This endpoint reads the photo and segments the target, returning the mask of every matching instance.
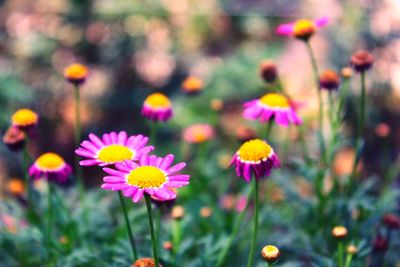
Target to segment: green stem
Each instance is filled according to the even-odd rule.
[[[153,256],[155,263],[155,267],[159,267],[159,264],[157,252],[157,239],[155,235],[153,221],[152,214],[151,199],[149,195],[147,194],[145,194],[145,198],[148,216],[152,243]]]
[[[304,124],[300,125],[298,127],[300,134],[300,142],[301,148],[303,152],[304,159],[307,164],[310,164],[311,162],[310,156],[306,142],[305,137]]]
[[[351,263],[353,255],[351,254],[347,254],[347,256],[345,262],[345,267],[350,267],[351,265]]]
[[[344,246],[342,241],[339,241],[338,246],[338,260],[337,258],[338,262],[338,267],[343,267],[343,258],[344,250]]]
[[[50,251],[51,247],[51,237],[53,221],[53,208],[52,197],[54,189],[53,186],[52,182],[48,181],[48,207],[47,212],[48,220],[48,224],[46,232],[47,232],[46,237],[46,263],[49,264],[51,259],[51,255]]]
[[[81,131],[80,100],[80,89],[78,85],[77,84],[74,88],[75,108],[75,119],[74,138],[75,148],[78,148],[80,144],[81,140]],[[83,191],[82,170],[80,165],[79,164],[79,158],[77,154],[75,154],[74,157],[74,164],[80,195],[82,199]]]
[[[172,249],[174,260],[174,266],[178,266],[178,256],[177,256],[180,249],[181,233],[181,228],[180,224],[181,220],[179,219],[175,219],[174,218],[172,228],[173,226],[172,233],[173,249]]]
[[[268,267],[272,267],[273,265],[273,263],[268,263]]]
[[[152,122],[151,120],[150,125],[150,143],[151,141],[154,146],[155,146],[157,142],[156,143],[157,135],[158,125],[156,121]]]
[[[313,76],[316,87],[318,98],[319,103],[318,118],[318,123],[319,135],[318,133],[320,147],[320,151],[323,162],[326,162],[325,144],[323,132],[323,103],[322,98],[321,91],[319,87],[319,81],[318,74],[319,76],[318,66],[314,55],[313,50],[309,41],[305,41],[313,70]]]
[[[118,194],[121,206],[123,211],[125,222],[129,237],[130,241],[130,243],[133,255],[135,262],[138,258],[138,256],[136,248],[135,243],[133,236],[131,227],[128,216],[126,207],[121,191],[118,191]]]
[[[25,186],[27,193],[28,207],[31,208],[32,203],[33,205],[32,198],[32,189],[30,186],[29,166],[30,162],[29,145],[29,138],[27,134],[26,135],[25,140],[25,144],[23,150],[22,167],[23,167],[25,182]]]
[[[254,260],[255,252],[257,241],[258,224],[259,210],[259,202],[258,185],[258,181],[254,176],[253,180],[254,192],[254,207],[255,211],[253,225],[253,230],[251,244],[250,251],[248,259],[247,267],[254,267]]]
[[[266,139],[268,139],[270,135],[272,130],[273,122],[271,119],[270,122],[269,120],[265,127],[264,139],[267,141],[269,141]]]

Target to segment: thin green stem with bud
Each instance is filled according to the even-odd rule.
[[[150,232],[151,236],[152,246],[153,256],[155,264],[155,267],[159,267],[159,263],[157,250],[157,238],[156,238],[154,229],[152,213],[151,200],[150,196],[147,194],[145,194],[145,199],[147,210],[148,215]]]
[[[128,216],[126,207],[121,191],[118,191],[118,194],[121,206],[123,211],[125,222],[129,237],[131,247],[133,255],[135,262],[138,258],[138,256],[135,243],[133,236],[131,227]]]
[[[78,148],[80,144],[81,138],[81,122],[80,101],[80,87],[77,85],[74,86],[75,109],[75,121],[74,136],[75,148]],[[83,185],[82,170],[80,165],[79,164],[79,158],[77,154],[75,154],[74,159],[74,165],[76,173],[76,177],[77,179],[80,196],[82,199],[83,191]]]
[[[253,179],[254,195],[254,209],[253,228],[251,244],[248,260],[247,265],[247,267],[254,267],[254,260],[255,252],[257,241],[258,226],[259,216],[259,194],[258,190],[259,184],[258,180],[254,177]]]
[[[345,262],[345,267],[350,267],[351,265],[351,263],[353,255],[349,253],[348,252]]]
[[[338,249],[337,253],[338,259],[337,258],[338,263],[338,267],[343,267],[344,245],[342,241],[339,241],[338,244]]]

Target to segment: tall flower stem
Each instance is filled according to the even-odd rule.
[[[337,262],[338,260],[338,267],[343,267],[343,259],[344,249],[344,245],[342,241],[339,241],[338,246],[338,251],[337,253],[338,257]]]
[[[149,195],[147,194],[145,194],[145,198],[148,216],[149,222],[150,231],[152,243],[153,256],[155,263],[155,267],[159,267],[159,263],[157,251],[157,237],[156,239],[154,228],[152,214],[151,199]]]
[[[48,181],[48,205],[47,209],[48,223],[46,231],[46,264],[49,264],[51,259],[51,255],[50,251],[51,247],[51,239],[53,220],[53,206],[52,197],[54,189],[53,186],[52,182]]]
[[[75,121],[74,136],[75,148],[79,147],[81,139],[81,125],[80,98],[80,90],[79,85],[75,85],[74,87],[75,109]],[[79,164],[79,160],[78,155],[75,154],[74,160],[74,164],[80,195],[81,197],[83,194],[83,190],[82,171],[81,167]]]
[[[346,267],[350,267],[353,255],[349,253],[346,258],[345,263],[344,267],[345,266]]]
[[[247,265],[247,267],[253,267],[254,265],[254,260],[255,252],[257,241],[258,224],[259,218],[259,194],[258,190],[259,184],[258,180],[254,177],[253,179],[254,201],[254,208],[255,212],[253,220],[253,228],[251,244],[248,260]]]
[[[121,191],[118,191],[118,194],[120,202],[124,215],[125,222],[129,237],[130,241],[130,243],[133,255],[135,262],[138,258],[138,256],[136,248],[135,243],[133,236],[131,227],[128,216],[126,207]]]
[[[156,121],[151,121],[150,124],[150,142],[154,143],[153,144],[153,145],[157,145],[156,144],[158,125]]]
[[[178,253],[180,249],[181,237],[181,220],[179,219],[174,219],[172,227],[172,235],[173,249],[172,249],[174,260],[174,266],[178,266]]]
[[[364,129],[365,125],[365,116],[366,94],[366,80],[365,73],[364,71],[360,73],[361,92],[360,105],[360,109],[358,118],[358,122],[356,134],[356,154],[353,166],[351,177],[354,177],[356,174],[357,166],[359,162],[361,157],[362,141],[362,133]]]
[[[23,172],[24,170],[25,187],[27,191],[28,207],[31,208],[32,202],[32,190],[30,186],[29,167],[31,161],[31,157],[29,153],[29,140],[30,142],[28,135],[26,134],[24,147],[23,149],[22,162]]]
[[[323,132],[323,103],[322,98],[321,91],[319,87],[318,74],[319,76],[318,66],[314,55],[313,50],[309,41],[305,41],[306,44],[308,52],[312,66],[313,72],[313,77],[316,87],[318,98],[319,103],[318,118],[318,126],[319,132],[318,137],[319,139],[320,151],[322,159],[324,162],[326,161],[325,144]]]

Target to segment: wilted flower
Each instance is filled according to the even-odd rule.
[[[50,152],[44,154],[37,158],[33,165],[29,169],[29,174],[32,178],[37,179],[44,178],[50,181],[59,182],[57,183],[62,183],[66,182],[68,178],[72,171],[72,168],[66,163],[62,157],[57,154]]]
[[[306,41],[315,33],[317,29],[322,27],[326,25],[329,21],[329,17],[321,17],[313,21],[306,19],[301,19],[294,22],[279,25],[276,31],[279,35],[289,36],[293,36],[299,39]]]
[[[24,147],[25,143],[25,133],[18,128],[13,126],[12,126],[7,129],[7,130],[3,137],[3,142],[10,150],[14,151],[18,151],[20,150]]]
[[[183,218],[185,214],[185,210],[183,206],[177,205],[178,206],[174,206],[171,213],[171,217],[176,220],[179,220]]]
[[[25,186],[23,182],[19,179],[15,178],[11,179],[7,182],[7,188],[8,192],[12,194],[13,195],[17,196],[21,196],[23,195],[25,190]]]
[[[66,80],[73,84],[77,86],[83,84],[86,80],[88,76],[88,68],[85,66],[81,64],[76,63],[71,65],[70,65],[64,69],[64,76]]]
[[[396,230],[400,229],[400,217],[394,214],[387,214],[383,217],[382,222],[387,228],[388,228],[392,230]]]
[[[140,258],[142,259],[138,259],[131,267],[156,267],[154,259],[150,258]],[[159,265],[159,267],[162,267],[162,265]]]
[[[171,102],[166,95],[159,93],[155,93],[150,95],[145,99],[142,109],[142,115],[147,118],[154,121],[167,121],[171,118],[173,114]]]
[[[363,50],[359,50],[354,53],[353,53],[351,57],[350,62],[356,72],[363,72],[371,68],[371,67],[373,63],[374,59],[373,55]]]
[[[347,248],[347,253],[353,255],[357,253],[358,252],[358,248],[357,247],[353,245],[349,245]]]
[[[11,118],[12,126],[19,128],[20,130],[27,131],[37,126],[38,121],[39,117],[35,112],[29,109],[19,109],[13,114]]]
[[[183,81],[182,86],[182,90],[186,93],[191,95],[196,94],[202,91],[204,87],[204,83],[203,82],[199,77],[193,76],[189,76]]]
[[[102,188],[106,190],[122,191],[123,195],[132,199],[132,201],[136,203],[140,201],[145,193],[149,195],[153,195],[162,200],[170,200],[176,197],[176,193],[168,188],[177,188],[188,185],[190,176],[185,174],[174,174],[186,167],[186,164],[182,162],[171,167],[170,166],[174,159],[174,155],[170,154],[163,158],[155,156],[154,155],[148,156],[146,155],[142,156],[138,162],[130,161],[119,162],[115,164],[116,169],[104,168],[103,170],[110,175],[103,178],[103,183]]]
[[[336,238],[340,239],[346,237],[348,233],[347,228],[343,226],[335,226],[332,230],[332,235]]]
[[[85,166],[97,165],[104,166],[127,160],[138,160],[143,155],[145,155],[154,150],[154,146],[146,146],[148,141],[148,137],[142,135],[128,136],[124,130],[118,133],[114,132],[103,134],[101,139],[93,134],[89,134],[89,140],[86,140],[81,143],[81,147],[75,150],[75,154],[89,159],[80,161],[80,165]]]
[[[195,124],[193,125],[188,127],[184,129],[183,134],[183,138],[186,142],[195,144],[202,143],[208,141],[214,137],[214,129],[208,124]]]
[[[260,64],[259,68],[259,72],[261,77],[265,82],[269,83],[273,83],[276,79],[278,75],[277,68],[274,62],[270,60],[263,60]]]
[[[280,253],[279,249],[275,246],[271,245],[268,245],[262,248],[261,254],[263,258],[266,262],[272,263],[279,259],[280,255]]]
[[[231,161],[231,166],[236,166],[236,172],[238,176],[242,176],[246,182],[250,182],[252,176],[254,173],[255,179],[259,179],[265,176],[269,176],[272,168],[280,168],[280,163],[279,159],[270,145],[266,141],[258,139],[254,139],[244,143],[234,155]]]
[[[337,90],[339,87],[340,80],[339,76],[335,71],[331,70],[326,70],[320,74],[319,79],[320,88],[322,89],[331,90]]]
[[[258,99],[247,102],[244,105],[244,109],[243,114],[244,118],[251,120],[255,120],[260,119],[261,122],[267,122],[274,119],[276,123],[285,127],[292,123],[299,126],[302,122],[301,118],[297,115],[294,109],[291,105],[289,100],[285,96],[275,93],[268,93]]]

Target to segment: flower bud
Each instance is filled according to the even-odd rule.
[[[184,210],[183,206],[177,205],[178,206],[174,206],[171,213],[172,218],[176,220],[179,220],[183,218],[185,214],[185,208]]]
[[[331,90],[337,90],[339,87],[340,80],[339,76],[335,71],[331,70],[326,70],[320,74],[319,79],[320,88],[322,89]]]
[[[214,111],[218,112],[222,110],[224,106],[224,102],[221,99],[215,98],[210,101],[210,108]]]
[[[265,82],[269,83],[273,83],[276,79],[278,75],[277,70],[277,68],[274,62],[270,60],[265,60],[260,63],[259,70],[260,75]]]
[[[24,147],[25,143],[25,133],[18,128],[12,126],[7,129],[7,130],[3,137],[3,143],[12,151],[19,151]]]
[[[207,218],[211,216],[212,214],[212,209],[209,207],[202,207],[200,210],[200,216],[204,218]]]
[[[280,255],[280,252],[278,248],[272,245],[268,245],[262,248],[261,254],[264,260],[269,263],[272,263],[279,259]]]
[[[173,247],[173,246],[172,242],[168,241],[165,241],[163,244],[163,248],[168,251],[171,251]]]
[[[346,227],[342,226],[335,226],[332,230],[332,235],[336,238],[341,239],[346,237],[348,233],[348,229],[347,231]]]
[[[371,68],[371,67],[373,63],[374,59],[373,55],[363,50],[357,50],[351,57],[350,62],[356,72],[363,72]]]
[[[357,247],[353,245],[349,245],[347,248],[347,253],[353,255],[357,253],[358,252],[358,248]]]
[[[192,95],[197,94],[203,90],[204,86],[203,81],[199,78],[195,76],[188,76],[182,83],[182,90],[186,93]]]
[[[342,67],[341,74],[344,77],[342,78],[349,79],[353,74],[353,72],[351,68],[349,67],[344,67],[343,69]]]
[[[88,68],[85,66],[81,64],[74,64],[67,66],[64,70],[64,78],[71,83],[76,86],[83,84],[86,80],[88,76]]]
[[[9,192],[13,195],[18,196],[22,196],[25,190],[25,187],[23,182],[19,179],[13,178],[14,179],[10,179],[7,183],[7,187],[8,191]]]

